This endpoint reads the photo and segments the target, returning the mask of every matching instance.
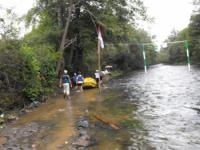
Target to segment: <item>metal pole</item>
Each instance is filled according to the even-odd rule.
[[[144,68],[146,74],[147,72],[147,67],[146,56],[144,48],[144,44],[142,44],[142,50],[144,62]]]
[[[184,42],[184,46],[186,50],[187,60],[188,68],[190,72],[191,69],[190,62],[189,49],[188,43],[187,40]]]

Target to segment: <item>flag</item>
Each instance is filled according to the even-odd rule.
[[[104,48],[104,44],[101,32],[100,27],[99,25],[97,28],[97,30],[98,38],[101,50],[102,49]]]

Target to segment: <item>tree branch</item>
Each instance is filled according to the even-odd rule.
[[[64,49],[65,49],[75,42],[77,39],[76,37],[70,40],[65,42],[65,44]]]

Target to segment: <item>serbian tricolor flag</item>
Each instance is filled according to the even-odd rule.
[[[98,38],[101,50],[102,49],[104,48],[104,44],[101,32],[100,26],[97,26],[97,27],[96,31],[97,29]]]

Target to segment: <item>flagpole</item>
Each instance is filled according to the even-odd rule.
[[[103,39],[102,36],[100,28],[100,26],[97,27],[98,41],[98,62],[99,76],[99,81],[98,85],[99,89],[99,93],[101,94],[101,78],[100,80],[101,76],[101,49],[105,48],[104,47]]]
[[[99,92],[101,95],[101,84],[100,81],[101,83],[100,77],[101,73],[100,75],[101,71],[101,57],[100,46],[100,42],[98,38],[98,52],[97,50],[98,56],[98,63],[99,77],[99,83],[98,81]]]

